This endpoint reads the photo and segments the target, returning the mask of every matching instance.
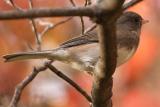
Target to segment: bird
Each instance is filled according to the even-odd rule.
[[[97,63],[100,56],[100,50],[97,33],[94,29],[94,31],[86,33],[86,34],[78,36],[66,41],[63,43],[57,48],[49,50],[37,51],[26,52],[16,53],[5,55],[3,57],[5,60],[5,62],[9,62],[13,61],[31,59],[40,59],[44,58],[59,61],[65,63],[66,63],[73,68],[74,68],[81,71],[85,71],[90,74],[94,73],[96,63]],[[125,63],[126,62],[133,56],[137,49],[139,44],[140,39],[141,29],[143,24],[148,22],[148,20],[144,20],[138,13],[129,11],[128,12],[124,12],[116,21],[116,28],[117,48],[117,67]]]

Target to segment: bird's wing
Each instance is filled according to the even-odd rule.
[[[77,37],[71,39],[65,42],[60,45],[61,48],[67,48],[75,46],[79,46],[79,45],[91,43],[96,42],[98,42],[97,34],[94,32],[91,32],[87,33],[83,35],[81,35]]]

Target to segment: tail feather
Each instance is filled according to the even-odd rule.
[[[47,52],[23,52],[21,53],[9,54],[2,57],[5,59],[5,62],[9,62],[19,60],[32,59],[36,59],[47,58],[50,53],[46,51]]]

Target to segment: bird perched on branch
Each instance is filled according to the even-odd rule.
[[[98,42],[98,37],[95,31],[93,32],[87,33],[78,37],[69,40],[61,44],[60,47],[52,50],[46,50],[38,52],[36,51],[28,52],[16,53],[3,56],[4,57],[6,62],[17,61],[17,60],[36,59],[46,58],[48,59],[57,60],[68,64],[72,67],[79,70],[83,70],[92,73],[98,60],[100,50]],[[116,27],[117,47],[117,66],[118,66],[124,63],[131,58],[137,49],[139,43],[141,28],[143,24],[147,22],[147,21],[143,19],[140,15],[134,12],[125,12],[117,19],[116,23]]]

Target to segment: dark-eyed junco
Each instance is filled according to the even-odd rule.
[[[99,50],[98,38],[96,33],[95,31],[86,34],[82,36],[77,37],[67,41],[61,44],[59,48],[51,50],[47,50],[39,52],[36,51],[32,52],[26,52],[11,54],[3,56],[6,60],[6,62],[28,59],[35,59],[46,58],[60,61],[69,64],[70,66],[79,70],[83,70],[88,72],[92,72],[94,69],[99,57],[99,53],[100,49]],[[134,12],[126,12],[118,18],[116,24],[117,47],[118,51],[117,55],[117,66],[121,65],[122,64],[128,60],[135,52],[138,46],[139,42],[140,35],[141,29],[143,23],[148,22],[144,20],[143,21],[142,17],[138,14]]]

